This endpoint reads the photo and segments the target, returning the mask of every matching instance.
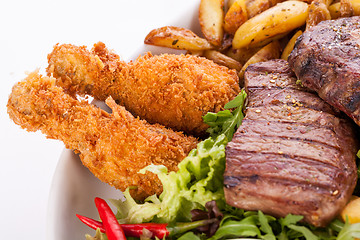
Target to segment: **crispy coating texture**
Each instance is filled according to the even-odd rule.
[[[205,132],[208,127],[203,121],[202,117],[208,112],[217,112],[223,109],[224,105],[235,97],[240,91],[236,71],[218,65],[207,59],[190,55],[175,55],[165,54],[154,56],[148,53],[128,63],[120,60],[119,56],[106,48],[101,42],[94,45],[92,52],[83,47],[67,44],[55,46],[53,52],[48,55],[49,65],[47,69],[48,74],[58,78],[57,84],[68,90],[72,94],[89,94],[98,99],[103,100],[111,96],[133,114],[152,123],[158,123],[176,130],[199,136],[205,136]]]
[[[171,171],[176,171],[178,162],[185,158],[191,149],[195,148],[198,141],[193,137],[188,137],[179,132],[175,132],[157,124],[153,125],[132,116],[124,107],[117,105],[110,96],[105,102],[112,110],[111,114],[85,101],[80,101],[65,93],[61,87],[56,86],[54,78],[39,75],[37,72],[33,72],[23,81],[16,84],[13,88],[8,101],[7,107],[10,118],[17,124],[29,131],[41,130],[48,138],[57,139],[63,141],[68,149],[72,149],[79,153],[83,163],[99,179],[121,190],[131,186],[138,186],[132,192],[133,197],[140,200],[150,195],[162,193],[162,186],[157,176],[151,173],[141,174],[137,171],[150,164],[164,165]]]

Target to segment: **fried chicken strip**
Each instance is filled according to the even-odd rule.
[[[235,97],[240,91],[236,71],[218,65],[207,59],[189,55],[172,55],[166,54],[155,56],[148,53],[129,63],[121,61],[118,55],[110,51],[101,42],[94,45],[92,51],[87,50],[84,46],[80,47],[68,44],[56,45],[53,50],[48,56],[49,65],[47,69],[48,74],[58,78],[57,84],[67,90],[71,94],[91,94],[95,99],[103,100],[111,96],[133,114],[152,123],[159,123],[165,126],[197,136],[203,136],[208,126],[203,123],[202,116],[209,112],[217,112],[222,109],[224,105]]]
[[[196,147],[197,141],[194,137],[188,137],[179,132],[175,132],[157,124],[153,125],[132,116],[124,107],[117,105],[110,96],[105,102],[112,110],[111,114],[85,101],[79,101],[64,92],[62,88],[55,85],[55,78],[43,76],[34,71],[25,80],[18,83],[14,86],[7,105],[9,117],[17,124],[29,131],[41,130],[48,138],[57,139],[63,141],[67,148],[72,149],[79,153],[83,163],[99,179],[121,190],[125,190],[128,186],[138,186],[131,193],[137,199],[143,199],[149,195],[162,193],[162,185],[158,178],[153,173],[139,174],[138,171],[149,164],[164,165],[171,171],[177,170],[177,164],[186,157],[190,150]]]

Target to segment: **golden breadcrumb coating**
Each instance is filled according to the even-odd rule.
[[[55,46],[53,52],[48,55],[49,65],[47,69],[48,74],[58,78],[58,84],[72,94],[89,94],[98,99],[103,100],[111,96],[133,114],[152,123],[158,123],[176,130],[199,136],[204,136],[208,125],[204,123],[202,117],[208,112],[217,112],[223,109],[224,105],[235,97],[240,91],[236,71],[218,65],[207,59],[190,55],[175,55],[165,54],[154,56],[148,53],[129,63],[120,60],[118,55],[110,51],[101,42],[94,45],[92,51],[87,50],[86,47],[67,44]]]
[[[10,95],[7,106],[9,116],[14,122],[29,131],[41,130],[48,138],[57,139],[63,141],[68,149],[72,149],[79,153],[83,163],[99,179],[110,184],[121,190],[131,186],[138,186],[131,193],[137,199],[143,199],[149,195],[162,193],[162,185],[158,178],[153,173],[139,174],[139,170],[150,164],[164,165],[170,170],[177,170],[177,164],[186,157],[190,150],[196,147],[197,139],[175,132],[157,124],[153,125],[132,116],[124,107],[117,105],[111,97],[106,100],[106,104],[113,110],[111,114],[85,101],[79,101],[64,92],[62,88],[55,85],[55,79],[50,77],[42,76],[33,71],[25,80],[18,83],[14,86]]]

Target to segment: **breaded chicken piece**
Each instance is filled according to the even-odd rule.
[[[204,123],[202,117],[208,112],[217,112],[223,109],[224,105],[235,97],[240,91],[236,71],[218,65],[207,59],[190,55],[175,55],[163,54],[155,57],[148,53],[129,63],[120,60],[119,55],[109,51],[102,42],[96,44],[90,53],[84,46],[80,47],[68,44],[54,46],[53,52],[48,55],[49,65],[47,69],[48,74],[58,78],[57,84],[68,90],[70,94],[89,94],[98,99],[103,100],[111,96],[133,114],[152,123],[156,123],[197,136],[204,136],[208,125]]]
[[[162,193],[162,186],[157,176],[151,173],[139,174],[139,170],[150,164],[166,166],[170,171],[177,170],[177,164],[186,157],[190,150],[196,147],[197,141],[194,137],[188,137],[179,132],[175,132],[157,124],[153,125],[134,117],[122,106],[118,106],[111,97],[106,100],[106,104],[113,110],[111,114],[85,101],[80,101],[63,92],[62,88],[55,85],[55,78],[43,76],[34,71],[23,81],[16,84],[13,88],[8,101],[7,107],[10,118],[17,124],[29,131],[41,130],[48,138],[57,139],[63,141],[68,149],[72,149],[79,153],[83,163],[99,179],[121,190],[125,190],[128,186],[138,186],[131,193],[137,199],[143,199],[149,195]]]

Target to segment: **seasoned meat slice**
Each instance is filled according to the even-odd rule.
[[[298,39],[293,50],[288,59],[290,66],[301,81],[303,85],[317,92],[321,98],[331,105],[346,113],[349,116],[360,126],[360,27],[360,16],[346,18],[342,18],[335,20],[324,21],[305,32]]]
[[[247,210],[259,210],[278,217],[283,217],[290,213],[304,216],[304,221],[317,226],[325,226],[339,213],[351,196],[357,180],[355,157],[358,147],[355,138],[354,127],[351,120],[344,119],[330,106],[309,90],[296,83],[297,79],[289,67],[287,62],[283,60],[274,60],[267,62],[258,63],[249,66],[245,74],[245,85],[249,98],[245,118],[226,149],[226,168],[224,176],[226,202],[233,206]]]

